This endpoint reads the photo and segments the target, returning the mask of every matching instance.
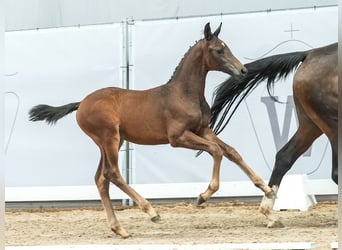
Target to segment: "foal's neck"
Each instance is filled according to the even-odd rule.
[[[191,47],[179,64],[176,69],[169,83],[169,84],[173,84],[179,86],[179,88],[183,89],[186,95],[191,95],[196,96],[201,99],[204,98],[205,82],[208,70],[205,64],[203,50],[203,41],[201,40]]]

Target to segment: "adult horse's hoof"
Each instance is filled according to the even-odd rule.
[[[277,197],[276,193],[271,189],[269,192],[265,193],[265,196],[270,199],[276,199]]]
[[[151,220],[152,222],[157,223],[161,221],[161,219],[160,215],[157,215],[151,218]]]

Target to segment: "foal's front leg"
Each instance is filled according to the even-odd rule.
[[[191,149],[196,150],[202,150],[208,152],[213,158],[214,162],[212,176],[210,183],[206,191],[200,194],[198,201],[198,205],[208,200],[219,188],[220,167],[223,155],[223,153],[220,147],[216,142],[210,141],[206,138],[206,130],[200,134],[201,136],[197,135],[190,131],[184,131],[181,135],[176,137],[172,136],[169,137],[171,146],[176,147],[182,147]]]
[[[205,134],[205,138],[209,140],[218,144],[223,152],[224,156],[239,166],[251,180],[254,184],[256,186],[262,190],[265,193],[266,197],[275,197],[275,194],[273,190],[265,183],[263,179],[256,174],[247,164],[236,150],[232,147],[228,145],[221,140],[209,129],[207,130],[211,131]],[[205,200],[204,201],[200,200],[198,201],[200,202],[204,202]]]

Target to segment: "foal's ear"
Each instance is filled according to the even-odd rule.
[[[212,39],[213,35],[211,31],[210,25],[209,21],[205,26],[204,29],[204,35],[206,40],[208,41]]]
[[[221,22],[218,28],[217,28],[213,34],[214,36],[218,37],[219,34],[221,30],[222,22]]]

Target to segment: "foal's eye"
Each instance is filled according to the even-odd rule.
[[[219,54],[222,54],[223,53],[223,49],[221,48],[219,49],[218,49],[215,51]]]

